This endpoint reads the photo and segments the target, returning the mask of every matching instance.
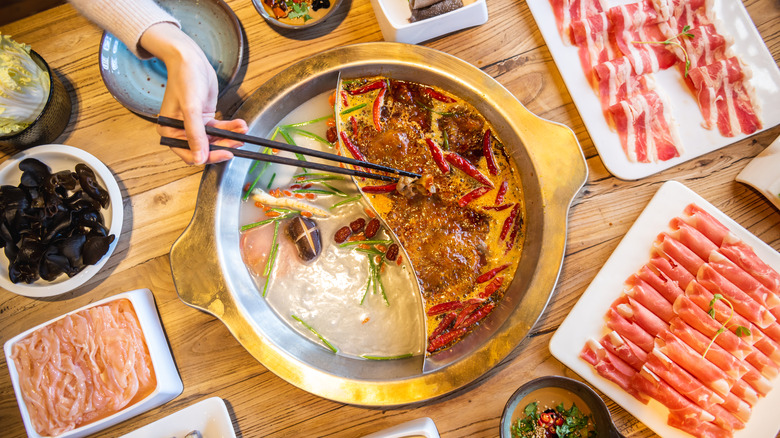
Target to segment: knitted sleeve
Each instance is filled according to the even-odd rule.
[[[151,26],[161,22],[169,22],[181,27],[177,20],[161,8],[152,0],[68,0],[82,15],[120,39],[137,57],[144,59],[153,57],[139,45],[141,35]]]

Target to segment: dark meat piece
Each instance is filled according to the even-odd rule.
[[[462,0],[443,0],[428,7],[420,9],[414,9],[409,20],[412,23],[429,18],[431,18],[463,7],[463,3]]]
[[[484,122],[482,118],[464,108],[462,111],[456,109],[457,115],[449,117],[442,117],[438,119],[438,127],[447,134],[449,146],[451,150],[466,158],[473,163],[477,162],[483,154],[482,145],[484,133]]]
[[[468,295],[473,289],[478,275],[485,263],[485,240],[488,234],[489,222],[488,216],[473,210],[459,207],[456,203],[442,201],[438,196],[406,198],[397,194],[393,194],[394,208],[387,214],[387,223],[396,233],[400,242],[406,250],[417,272],[425,298],[434,302],[452,301]]]

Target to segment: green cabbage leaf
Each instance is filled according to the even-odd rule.
[[[42,111],[48,98],[50,82],[48,72],[40,67],[30,56],[30,46],[18,43],[6,35],[0,34],[0,135],[8,135],[22,130],[35,120]]]

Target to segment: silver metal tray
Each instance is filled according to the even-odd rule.
[[[319,396],[345,403],[373,406],[401,405],[423,401],[457,390],[489,371],[521,342],[542,313],[557,282],[565,249],[568,208],[587,177],[586,163],[573,132],[565,126],[536,117],[494,79],[464,61],[429,48],[395,43],[368,43],[333,49],[296,63],[267,82],[248,98],[235,116],[244,118],[254,132],[268,132],[288,113],[312,97],[335,88],[339,73],[349,77],[380,75],[439,86],[469,101],[491,122],[517,164],[525,193],[527,229],[524,251],[517,272],[502,301],[480,327],[452,348],[426,359],[422,357],[387,361],[370,361],[339,356],[302,337],[280,320],[259,294],[251,276],[241,260],[238,215],[242,187],[250,162],[239,159],[208,167],[204,173],[193,220],[171,249],[172,274],[181,301],[218,317],[245,348],[267,368],[290,383]]]

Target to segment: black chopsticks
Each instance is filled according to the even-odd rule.
[[[210,135],[272,148],[347,164],[415,178],[420,178],[419,174],[337,155],[270,140],[245,134],[238,133],[209,126],[205,126],[206,133]],[[230,151],[235,156],[282,164],[292,165],[331,172],[389,181],[397,181],[397,178],[380,175],[305,161],[277,157],[271,154],[256,153],[233,148],[217,146],[210,145],[211,150],[217,150],[221,149]],[[180,120],[158,115],[157,124],[184,130],[184,123]],[[161,144],[172,147],[181,147],[179,142],[171,141],[176,139],[162,137]],[[176,143],[176,146],[167,143]]]
[[[318,163],[282,157],[276,155],[257,152],[248,151],[240,149],[210,144],[210,150],[225,150],[231,152],[235,157],[247,158],[255,160],[318,170],[339,174],[373,179],[391,182],[398,182],[398,177],[372,173]],[[187,141],[168,137],[161,137],[160,144],[165,146],[185,149],[189,149],[189,145]]]

